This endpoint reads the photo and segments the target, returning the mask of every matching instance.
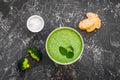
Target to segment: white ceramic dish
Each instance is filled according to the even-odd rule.
[[[44,21],[42,17],[37,15],[33,15],[29,17],[27,21],[27,26],[28,30],[30,30],[32,32],[37,32],[41,31],[44,27]]]

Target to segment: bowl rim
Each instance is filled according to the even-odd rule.
[[[74,63],[80,59],[81,59],[83,51],[84,51],[84,43],[83,38],[80,33],[76,30],[70,27],[59,27],[55,29],[48,35],[48,36],[46,40],[45,47],[47,54],[52,61],[58,64],[63,65],[69,65],[73,63]],[[82,45],[82,49],[78,57],[74,60],[68,63],[62,63],[57,61],[53,58],[51,57],[49,52],[48,51],[47,44],[50,37],[55,31],[60,30],[61,29],[67,29],[72,30],[76,33],[78,34],[76,35],[79,35],[81,39]]]

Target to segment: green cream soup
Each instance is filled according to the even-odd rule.
[[[56,29],[52,32],[51,33],[48,37],[46,43],[46,50],[48,54],[49,57],[55,62],[59,64],[65,65],[70,64],[78,60],[80,57],[82,53],[84,47],[83,44],[83,40],[80,34],[75,30],[71,28],[65,27],[61,27],[63,28],[58,28]]]

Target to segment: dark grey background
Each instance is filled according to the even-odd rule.
[[[0,80],[120,80],[120,18],[120,0],[0,0]],[[63,66],[56,64],[49,59],[46,52],[45,47],[45,42],[47,38],[47,37],[51,31],[58,27],[62,27],[65,26],[71,27],[77,30],[83,37],[85,45],[84,51],[80,60],[79,60],[75,63],[71,65],[65,66]],[[102,22],[102,27],[98,30],[95,31],[91,33],[88,33],[84,31],[79,30],[78,25],[79,21],[86,17],[85,16],[85,15],[88,11],[98,13]],[[45,21],[45,25],[43,30],[41,32],[37,33],[33,33],[28,30],[26,26],[26,20],[30,17],[28,16],[35,15],[33,14],[42,16]],[[30,46],[30,45],[34,45],[38,48],[40,49],[43,54],[43,58],[41,62],[36,62],[31,59],[26,52],[26,48]],[[17,68],[17,62],[21,57],[25,57],[25,56],[29,58],[31,63],[31,68],[25,72],[20,72]]]

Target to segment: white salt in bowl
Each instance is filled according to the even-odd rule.
[[[27,21],[27,26],[28,30],[30,30],[32,32],[37,32],[41,31],[44,27],[44,21],[42,17],[37,15],[33,15],[29,17]]]

